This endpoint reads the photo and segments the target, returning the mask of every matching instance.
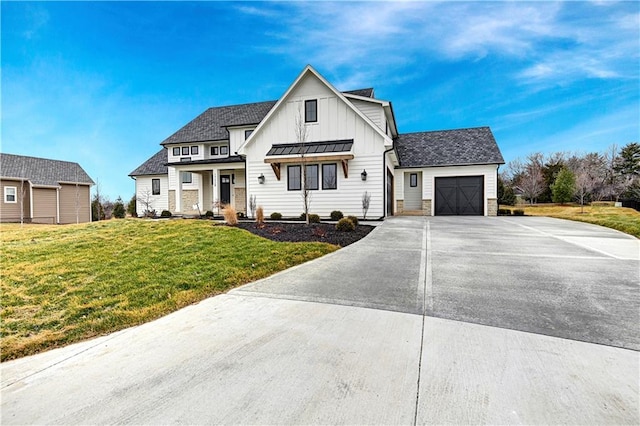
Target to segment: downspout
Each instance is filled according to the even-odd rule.
[[[383,151],[383,184],[384,182],[383,189],[383,218],[387,216],[387,189],[388,183],[387,183],[386,158],[386,154],[391,151],[395,149],[394,144],[395,146],[395,140],[392,140],[392,147],[387,150]],[[392,204],[392,213],[394,206]]]

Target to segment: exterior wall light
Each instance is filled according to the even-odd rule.
[[[258,180],[259,184],[264,184],[265,182],[265,178],[264,174],[260,173],[262,174],[258,177]]]
[[[366,170],[363,170],[362,174],[361,172],[361,177],[362,181],[366,181],[367,179],[367,174]]]

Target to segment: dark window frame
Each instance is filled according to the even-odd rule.
[[[172,152],[173,156],[180,156],[181,154],[181,152],[180,147],[173,147],[173,151]]]
[[[210,155],[214,155],[217,156],[218,154],[218,146],[213,146],[211,147],[210,148]]]
[[[302,170],[300,165],[288,165],[287,168],[287,191],[298,191],[302,189],[302,181],[301,170]],[[292,186],[292,175],[291,171],[297,169],[297,181],[298,182],[294,181]]]
[[[198,146],[191,146],[191,155],[198,155]]]
[[[193,179],[192,174],[191,172],[180,172],[181,174],[181,183],[185,184],[186,183],[193,183]],[[188,181],[187,179],[188,177]]]
[[[245,139],[245,140],[249,138],[253,132],[253,129],[248,129],[244,131]]]
[[[310,100],[305,100],[305,123],[314,123],[318,121],[317,112],[318,112],[317,105],[317,99],[308,99]]]
[[[410,176],[410,187],[417,187],[418,185],[418,174],[416,173],[411,173]]]
[[[220,155],[228,155],[228,146],[226,145],[222,145],[224,146],[220,146]]]
[[[186,147],[182,147],[182,154],[180,155],[189,155],[189,153],[190,151],[188,146],[184,146]]]
[[[337,163],[329,163],[325,164],[322,164],[322,190],[337,190]],[[326,178],[327,174],[324,169],[329,167],[333,167],[333,182],[329,182]],[[329,184],[332,183],[332,186]]]
[[[161,194],[160,179],[158,178],[153,178],[152,181],[152,195],[159,195]]]
[[[307,190],[318,190],[319,188],[319,168],[318,164],[309,164],[305,165],[305,177],[306,185],[305,185]],[[309,177],[314,175],[315,174],[315,186],[311,186],[314,182],[309,182]],[[310,174],[310,169],[314,170],[312,169],[315,168],[315,173],[312,172]]]

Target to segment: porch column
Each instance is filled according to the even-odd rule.
[[[204,173],[199,173],[199,180],[198,201],[198,205],[200,210],[202,211],[206,211],[206,209],[204,205],[203,204],[203,198],[204,200],[203,194],[205,185],[204,181],[206,177],[209,177]]]
[[[175,200],[175,204],[176,212],[182,212],[182,172],[178,171],[177,172],[177,184],[175,194],[176,199]]]

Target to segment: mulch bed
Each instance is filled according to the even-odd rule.
[[[237,226],[259,236],[275,241],[284,242],[325,242],[343,247],[353,243],[361,239],[374,229],[368,225],[358,225],[353,232],[341,232],[336,230],[335,225],[326,223],[312,224],[280,222],[265,223],[258,225],[254,222],[239,222]]]

